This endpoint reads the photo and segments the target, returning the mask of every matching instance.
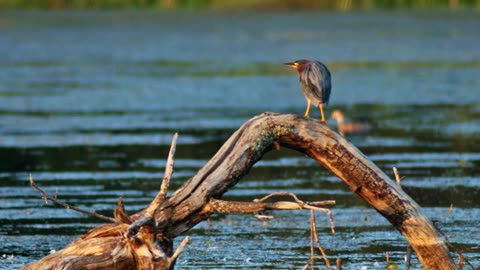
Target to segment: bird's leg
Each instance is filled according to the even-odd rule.
[[[304,116],[305,118],[309,118],[309,114],[311,105],[311,100],[309,99],[307,99],[307,105],[306,110]]]
[[[325,123],[326,122],[325,119],[324,112],[324,108],[323,103],[320,103],[319,105],[321,116],[321,123]]]

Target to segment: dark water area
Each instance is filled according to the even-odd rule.
[[[57,192],[60,199],[75,206],[111,215],[119,196],[123,196],[128,212],[133,213],[145,207],[155,195],[161,181],[172,134],[179,132],[175,169],[171,190],[177,188],[200,169],[239,126],[252,117],[266,111],[303,114],[306,103],[299,89],[297,74],[280,63],[301,58],[321,60],[329,66],[333,77],[333,90],[327,116],[335,109],[341,109],[350,121],[367,122],[374,126],[369,132],[345,136],[390,176],[396,166],[403,177],[402,187],[449,238],[452,244],[476,267],[480,266],[480,34],[480,14],[460,11],[317,13],[227,13],[86,12],[64,11],[59,12],[0,12],[0,269],[16,269],[61,248],[101,222],[68,210],[46,205],[39,194],[29,187],[28,174],[32,174],[37,184],[50,194]],[[385,269],[385,251],[390,251],[390,260],[404,270],[407,242],[386,220],[355,195],[336,177],[302,154],[286,149],[267,154],[224,198],[249,201],[276,191],[291,191],[307,201],[336,199],[337,205],[332,209],[337,233],[331,235],[327,216],[316,214],[321,243],[332,262],[340,256],[346,269]],[[218,215],[188,231],[191,241],[177,262],[177,269],[301,269],[309,260],[309,213],[305,211],[283,212],[268,212],[276,217],[265,223],[249,215]],[[414,256],[412,269],[422,269]],[[318,110],[312,110],[312,117],[319,117]]]

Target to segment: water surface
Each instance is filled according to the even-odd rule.
[[[480,17],[472,12],[424,11],[420,12],[306,13],[226,13],[82,12],[0,12],[0,238],[0,269],[17,268],[59,249],[101,222],[67,210],[45,205],[39,194],[29,187],[28,174],[32,173],[38,185],[68,203],[110,215],[119,196],[123,196],[128,212],[134,213],[147,205],[158,189],[172,135],[178,131],[180,135],[172,190],[178,187],[199,170],[238,127],[252,117],[266,111],[303,114],[305,101],[300,92],[296,74],[280,63],[302,58],[323,60],[333,73],[333,90],[329,110],[342,109],[350,120],[368,122],[375,127],[368,133],[346,136],[390,176],[395,166],[403,175],[403,189],[422,206],[425,212],[476,267],[480,266],[480,146],[480,57],[478,28]],[[333,199],[338,203],[333,209],[336,233],[330,234],[327,216],[318,213],[317,218],[321,241],[332,262],[339,256],[347,269],[384,269],[385,251],[389,251],[391,260],[403,267],[407,244],[403,237],[381,216],[355,195],[337,178],[303,155],[286,149],[268,154],[224,197],[233,200],[252,200],[276,191],[291,191],[307,201]],[[309,259],[309,212],[270,212],[276,218],[265,223],[250,216],[236,215],[216,216],[189,231],[191,242],[177,262],[177,269],[300,269]],[[422,268],[415,257],[413,270]],[[319,117],[317,110],[312,110],[312,117]]]

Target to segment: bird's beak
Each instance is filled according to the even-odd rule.
[[[284,63],[284,64],[294,68],[295,68],[299,65],[295,62],[286,62],[288,63]]]

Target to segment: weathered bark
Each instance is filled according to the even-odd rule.
[[[122,256],[116,269],[146,269],[145,265],[160,267],[154,269],[167,269],[174,265],[174,260],[169,259],[168,263],[160,264],[172,255],[172,240],[211,215],[212,199],[220,199],[225,192],[239,181],[264,154],[279,145],[300,151],[311,157],[341,179],[352,191],[360,196],[381,214],[405,236],[419,258],[425,269],[457,269],[442,241],[430,221],[425,217],[420,208],[409,196],[352,144],[325,125],[313,120],[294,115],[286,115],[265,113],[250,120],[232,135],[217,153],[195,176],[190,179],[169,198],[165,200],[155,212],[154,231],[144,228],[149,226],[141,226],[140,232],[145,234],[136,235],[135,241],[125,235],[126,225],[104,225],[110,232],[96,235],[96,228],[88,234],[99,243],[88,243],[88,248],[84,248],[82,237],[60,252],[60,256],[50,255],[42,260],[48,261],[55,257],[56,262],[74,259],[79,261],[96,260],[104,262],[105,256],[119,260],[114,250],[122,250],[122,254],[127,253],[135,255]],[[39,262],[24,269],[57,269]],[[138,257],[144,258],[148,263],[138,264]],[[133,220],[141,218],[142,212],[132,216]],[[95,252],[86,252],[95,248]],[[141,254],[136,254],[139,250],[143,250]],[[152,236],[148,236],[148,232],[152,232]],[[124,243],[120,248],[118,243]]]

